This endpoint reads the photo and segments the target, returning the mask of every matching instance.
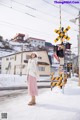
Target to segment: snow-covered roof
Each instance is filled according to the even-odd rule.
[[[22,53],[21,51],[19,52],[13,52],[11,53],[10,51],[10,54],[2,56],[3,57],[1,58],[6,57],[13,55]],[[46,51],[47,52],[46,50],[34,50],[34,52],[42,51]],[[33,52],[33,49],[32,51],[28,50],[30,51],[27,50],[22,52],[24,53],[25,52]]]
[[[10,41],[8,42],[12,45],[18,46],[17,45],[23,46],[21,45],[28,45],[28,43],[22,43]]]

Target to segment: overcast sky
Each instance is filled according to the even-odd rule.
[[[53,43],[51,44],[55,44],[54,41],[55,38],[59,36],[54,31],[55,29],[59,29],[60,25],[60,23],[59,4],[54,4],[54,1],[52,0],[0,0],[0,35],[2,35],[4,39],[9,39],[13,38],[16,34],[17,33],[22,33],[26,34],[26,37],[35,37],[39,38],[44,39],[47,41]],[[70,38],[70,43],[72,43],[72,48],[75,47],[77,47],[77,42],[78,28],[78,19],[76,25],[75,24],[70,22],[70,19],[73,19],[77,17],[78,15],[78,11],[76,8],[69,6],[71,5],[64,4],[66,5],[62,5],[62,25],[65,29],[68,26],[72,27],[71,28],[67,33]],[[74,50],[73,48],[74,52],[77,52],[77,48]],[[79,4],[77,4],[76,7],[79,7]],[[58,44],[59,42],[55,43]]]

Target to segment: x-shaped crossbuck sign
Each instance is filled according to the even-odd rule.
[[[65,30],[61,31],[60,30],[56,30],[54,31],[60,35],[53,41],[56,42],[61,38],[65,38],[64,39],[70,40],[70,37],[66,36],[65,34],[70,28],[70,26],[68,26]]]
[[[72,65],[73,64],[69,63],[68,62],[67,67],[72,67]]]

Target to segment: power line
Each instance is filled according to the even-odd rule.
[[[21,10],[18,10],[10,6],[7,6],[7,5],[2,4],[1,2],[0,4],[2,4],[4,6],[9,8],[21,13],[28,15],[34,18],[36,18],[41,20],[43,20],[43,19],[39,18],[29,13],[22,12]],[[29,6],[30,9],[33,7]],[[34,10],[38,10],[34,8]],[[47,22],[51,23],[48,21]],[[45,14],[44,12],[43,12]],[[44,0],[43,0],[44,1]],[[41,12],[42,12],[42,11]],[[45,21],[45,20],[44,20]],[[69,21],[68,22],[69,22]]]
[[[56,16],[50,15],[47,13],[37,9],[31,6],[25,5],[23,3],[17,2],[14,0],[11,2],[16,2],[16,3],[24,6],[29,8],[33,10],[41,13],[49,16],[53,18],[53,17],[57,17]],[[38,18],[38,17],[33,15],[29,13],[26,13],[25,11],[25,13],[20,10],[18,10],[14,8],[11,6],[10,7],[5,5],[3,6],[5,6],[10,8],[18,12],[20,12],[35,18],[43,20],[42,18]],[[44,0],[42,1],[44,1],[51,5],[52,5],[58,8],[58,9],[60,8]],[[63,20],[69,22],[71,22],[65,19]],[[48,22],[50,21],[45,20]],[[4,4],[0,3],[1,4],[3,5]],[[57,18],[59,19],[58,16]]]
[[[27,5],[25,5],[21,3],[14,1],[12,2],[17,2],[15,3],[25,6],[23,7],[27,7],[35,11],[35,12],[39,12],[48,16],[52,17],[52,18],[57,16],[50,15],[47,13],[37,9]],[[37,17],[33,15],[25,12],[25,13],[16,9],[15,10],[12,6],[8,6],[4,4],[0,3],[1,4],[6,7],[10,8],[19,12],[21,12],[25,14],[30,15],[33,17]]]
[[[47,34],[40,31],[36,30],[26,27],[19,25],[11,23],[4,21],[0,21],[0,22],[4,23],[8,25],[10,25],[10,29],[12,25],[13,27],[18,28],[23,28],[34,33],[38,34],[46,35],[50,37],[51,35],[52,34]],[[36,32],[37,32],[38,33],[36,33]]]
[[[0,3],[2,5],[5,7],[10,8],[8,9],[12,9],[16,11],[24,14],[37,19],[45,21],[51,23],[47,20],[43,20],[43,19],[33,15],[29,13],[24,12],[20,10],[18,10],[10,6]]]
[[[49,23],[51,23],[49,21],[45,20],[41,19],[43,18],[38,18],[38,17],[26,12],[24,12],[20,10],[18,10],[10,6],[0,3],[2,6],[3,4],[3,6],[16,11],[17,12],[19,12],[29,16],[37,19],[45,21]]]
[[[45,0],[41,0],[48,4],[59,9],[59,6],[57,6]],[[63,11],[73,16],[76,15],[69,12],[62,8],[62,12]]]
[[[18,2],[14,0],[11,2],[14,2],[18,4],[22,5],[30,9],[35,10],[37,9],[35,8],[34,8],[28,5],[24,5],[23,3]]]
[[[1,22],[7,24],[10,28],[21,28],[22,29],[23,28],[27,30],[33,32],[31,33],[36,33],[36,35],[42,35],[40,34],[48,36],[50,39],[51,34],[47,34],[40,31],[37,31],[33,29],[30,29],[30,28],[19,25],[11,23],[4,21],[0,21]],[[10,25],[11,26],[9,26],[9,25]],[[14,27],[12,27],[12,26],[13,26]],[[51,38],[52,38],[52,37],[51,36]]]
[[[14,2],[20,5],[24,5],[22,6],[27,7],[33,10],[44,14],[52,17],[54,16],[47,13],[37,9],[31,6],[26,5],[22,3],[18,2],[14,0],[11,2]],[[55,4],[52,4],[44,0],[43,1],[59,9],[59,7],[54,5]],[[63,9],[61,10],[65,11],[67,14],[68,12]],[[71,15],[73,14],[68,13]],[[56,17],[55,15],[54,17]]]
[[[45,35],[47,35],[49,38],[51,35],[52,34],[48,34],[38,31],[37,31],[33,29],[28,28],[23,26],[18,25],[7,22],[3,21],[0,21],[1,22],[7,24],[9,27],[9,24],[11,29],[12,28],[14,27],[17,28],[23,28],[27,30],[32,32],[33,33],[39,34],[40,36],[40,34]],[[12,27],[11,26],[14,26]]]
[[[73,5],[69,4],[70,7],[71,5],[71,7],[76,9],[76,10],[80,11],[80,8],[77,7]]]
[[[14,8],[10,6],[6,5],[2,3],[0,3],[2,5],[6,7],[14,10],[21,13],[25,14],[34,18],[37,17],[29,13],[25,12],[22,11]]]
[[[23,3],[18,2],[14,0],[11,2],[14,2],[20,5],[24,5],[22,6],[27,7],[33,10],[41,13],[47,15],[51,17],[57,17],[52,15],[51,15],[47,13],[37,9],[31,6],[23,4]],[[54,5],[55,4],[52,4],[44,0],[42,1],[46,2],[51,5],[59,9],[59,7]],[[36,16],[29,14],[30,15],[34,17],[36,17]],[[71,16],[72,14],[69,13]],[[67,21],[66,18],[65,21]],[[12,8],[14,7],[9,7]],[[67,13],[69,12],[65,12]],[[26,14],[28,14],[27,12]],[[62,8],[62,10],[63,10],[63,9]],[[68,20],[68,22],[69,22],[69,21]]]

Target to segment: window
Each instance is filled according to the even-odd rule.
[[[42,59],[42,57],[38,57],[38,59]]]
[[[26,55],[26,56],[27,61],[30,57],[30,55]]]
[[[39,71],[45,71],[45,67],[39,67]]]
[[[17,36],[17,39],[22,39],[22,37],[21,36]]]
[[[9,60],[9,58],[6,58],[6,60]]]
[[[27,65],[22,65],[23,70],[26,66]]]
[[[14,59],[14,57],[11,57],[10,60]]]
[[[17,55],[15,55],[15,62],[17,58]]]

